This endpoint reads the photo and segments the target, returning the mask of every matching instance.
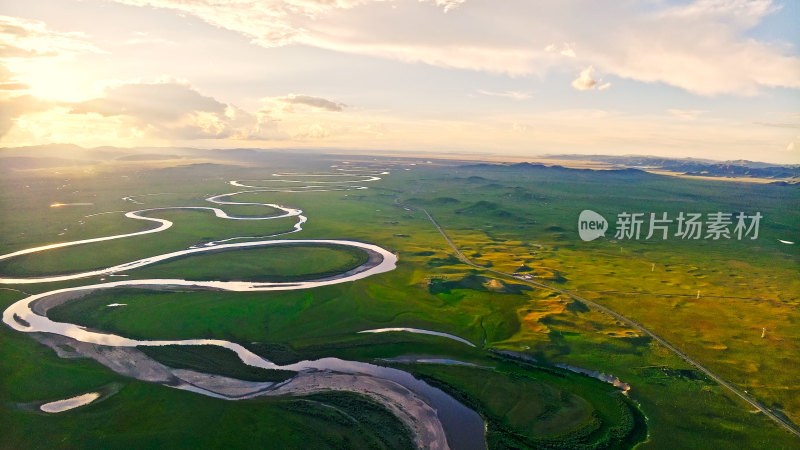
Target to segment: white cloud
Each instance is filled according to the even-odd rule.
[[[576,57],[576,54],[573,48],[573,44],[567,43],[563,43],[560,47],[554,44],[553,43],[544,48],[546,52],[554,52],[558,51],[558,53],[564,56],[572,57]]]
[[[226,0],[115,0],[121,3],[170,9],[195,16],[215,26],[244,34],[261,46],[276,46],[297,43],[340,51],[453,68],[503,73],[517,76],[542,75],[555,66],[579,63],[585,67],[591,65],[604,73],[648,83],[664,83],[706,96],[723,94],[752,95],[765,88],[778,86],[800,88],[800,60],[795,49],[779,43],[761,41],[747,35],[747,31],[779,8],[772,0],[700,0],[676,6],[657,1],[620,0],[604,3],[601,9],[594,0],[559,2],[524,0],[506,0],[502,2],[443,0],[241,0],[233,2]],[[443,14],[430,8],[431,3],[453,13]]]
[[[106,88],[102,97],[82,102],[63,104],[70,108],[70,113],[83,115],[94,114],[106,117],[121,118],[125,124],[147,134],[166,139],[271,139],[277,137],[274,127],[267,115],[255,116],[233,105],[223,103],[211,97],[203,95],[184,81],[165,79],[151,83],[120,83]]]
[[[126,145],[189,143],[199,140],[230,141],[259,141],[263,143],[292,140],[305,143],[343,136],[375,134],[364,129],[367,117],[350,118],[340,114],[320,114],[319,111],[339,113],[346,105],[325,98],[294,94],[281,97],[264,99],[264,108],[252,113],[199,92],[188,81],[171,78],[163,78],[155,81],[107,82],[100,96],[88,100],[76,102],[43,100],[32,95],[17,95],[0,101],[0,138],[7,138],[13,142],[31,143],[44,142],[74,142],[86,145],[107,145],[111,142]],[[4,74],[0,70],[0,81]]]
[[[226,105],[210,97],[202,95],[185,81],[166,79],[151,83],[120,83],[105,88],[103,97],[73,104],[72,111],[77,114],[95,113],[105,116],[123,115],[133,117],[144,122],[173,122],[179,119],[188,112],[197,111],[209,112],[215,114],[224,114]]]
[[[611,87],[611,83],[609,82],[607,82],[603,84],[598,86],[597,89],[600,91],[608,89]]]
[[[594,89],[600,80],[593,79],[594,67],[590,66],[585,69],[581,71],[579,75],[576,79],[572,81],[571,85],[576,89],[581,91]]]

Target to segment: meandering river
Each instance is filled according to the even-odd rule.
[[[299,375],[283,383],[237,384],[239,395],[225,395],[185,381],[176,387],[220,398],[240,399],[280,392],[296,395],[312,391],[303,384],[309,377],[308,371],[327,371],[355,376],[353,383],[371,386],[362,392],[380,397],[390,391],[410,408],[421,400],[422,406],[432,417],[428,423],[412,427],[419,445],[434,448],[485,449],[485,425],[480,416],[445,393],[401,370],[362,362],[330,358],[279,365],[259,356],[237,343],[214,339],[167,340],[139,340],[88,329],[76,324],[56,322],[47,317],[46,310],[59,302],[75,300],[91,292],[126,287],[157,289],[177,286],[225,291],[272,291],[306,289],[359,280],[393,270],[398,259],[395,254],[377,245],[349,240],[321,239],[264,239],[300,232],[307,219],[299,209],[268,203],[236,202],[229,199],[237,194],[260,192],[309,192],[339,190],[367,189],[356,184],[381,180],[375,175],[337,174],[273,174],[274,179],[266,182],[290,184],[286,189],[255,185],[260,180],[232,181],[228,184],[248,190],[211,196],[206,201],[220,205],[244,205],[265,206],[281,212],[273,215],[260,217],[245,217],[233,216],[218,208],[192,206],[150,208],[127,212],[125,217],[156,223],[156,227],[144,231],[40,246],[0,255],[0,261],[49,250],[156,233],[169,229],[173,225],[171,221],[144,215],[160,211],[182,209],[211,211],[217,218],[231,220],[269,220],[287,217],[298,218],[291,230],[270,236],[231,238],[90,271],[30,278],[0,278],[0,284],[26,284],[68,281],[127,271],[185,255],[279,245],[314,244],[350,246],[364,250],[370,257],[364,265],[340,275],[317,280],[293,282],[196,281],[180,279],[131,279],[59,289],[26,297],[9,306],[3,313],[3,323],[15,330],[27,333],[47,333],[83,343],[123,349],[144,346],[182,345],[214,345],[233,350],[243,363],[259,368],[297,371]],[[343,385],[341,376],[319,376],[314,379],[314,389],[320,390],[319,384],[329,383],[328,390],[342,389],[360,392],[355,386]],[[395,328],[371,330],[365,332],[407,331],[441,336],[474,345],[459,337],[429,330]],[[302,178],[350,176],[350,180],[309,182]],[[396,383],[411,392],[402,395],[388,383]],[[406,424],[414,425],[415,418],[405,417]],[[258,239],[232,243],[225,243],[237,239]],[[395,411],[402,419],[404,411]],[[384,382],[369,382],[376,379]]]

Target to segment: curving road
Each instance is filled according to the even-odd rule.
[[[755,408],[762,412],[786,430],[800,437],[800,430],[792,423],[783,419],[772,412],[766,407],[704,366],[699,362],[674,346],[661,337],[637,322],[622,315],[602,305],[569,291],[561,289],[539,282],[519,279],[512,274],[485,267],[475,263],[462,253],[442,228],[425,208],[406,205],[404,206],[417,209],[423,212],[452,249],[459,260],[472,267],[534,286],[545,289],[565,295],[588,306],[607,314],[649,336],[671,351],[689,364],[702,372]]]

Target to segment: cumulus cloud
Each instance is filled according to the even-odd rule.
[[[581,91],[594,89],[600,81],[593,78],[593,74],[595,70],[591,65],[585,69],[581,71],[579,75],[576,79],[572,81],[571,85],[576,89]]]
[[[153,122],[157,121],[170,122],[177,120],[189,111],[201,111],[216,114],[224,113],[226,105],[210,97],[203,95],[184,82],[175,80],[166,80],[153,83],[141,83],[119,84],[106,88],[102,97],[74,104],[71,112],[78,113],[95,113],[106,116],[125,115],[137,118],[145,122]]]
[[[793,47],[748,36],[747,32],[781,7],[772,0],[698,0],[673,6],[666,2],[647,2],[644,8],[639,0],[620,0],[599,5],[593,0],[554,2],[542,0],[505,0],[499,8],[497,2],[449,0],[241,0],[234,2],[223,0],[114,0],[125,4],[170,9],[195,16],[213,25],[243,34],[261,46],[277,46],[296,43],[334,50],[454,68],[520,75],[543,75],[550,69],[571,60],[595,67],[604,73],[648,83],[661,82],[698,94],[710,96],[722,94],[752,95],[767,87],[800,88],[800,58]],[[451,14],[431,13],[431,3]],[[551,47],[553,42],[571,43]]]
[[[284,97],[265,99],[265,108],[253,113],[200,92],[186,81],[170,78],[165,78],[152,82],[115,82],[107,86],[98,97],[78,102],[44,100],[28,94],[0,96],[0,138],[9,134],[17,122],[17,135],[36,140],[68,140],[83,139],[101,143],[103,138],[115,141],[126,139],[137,142],[190,141],[199,139],[271,141],[293,139],[300,141],[311,141],[325,139],[341,133],[340,122],[328,120],[338,115],[319,115],[317,111],[341,112],[346,105],[323,98],[304,95],[289,95]],[[0,70],[0,89],[9,73]],[[96,136],[87,136],[87,130],[95,130]]]
[[[273,139],[279,136],[268,116],[251,114],[233,105],[223,103],[211,97],[203,95],[186,82],[178,80],[166,79],[151,83],[122,83],[106,88],[102,97],[68,105],[72,114],[95,114],[107,117],[119,117],[124,119],[128,125],[149,134],[168,139],[200,139],[207,138],[220,139],[224,138],[239,139]]]
[[[296,95],[292,94],[288,96],[280,98],[277,100],[289,105],[302,105],[317,109],[335,112],[342,112],[347,105],[329,100],[324,98],[305,95]]]

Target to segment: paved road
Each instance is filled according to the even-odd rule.
[[[512,274],[496,270],[476,264],[463,254],[426,209],[414,207],[424,213],[453,250],[457,258],[466,264],[475,268],[526,283],[544,289],[560,293],[595,309],[605,313],[649,336],[677,355],[682,359],[738,396],[743,400],[760,411],[790,432],[800,437],[800,430],[792,423],[777,416],[759,402],[720,377],[693,358],[689,356],[662,338],[640,324],[604,306],[569,291],[560,289],[540,282],[519,279]]]

